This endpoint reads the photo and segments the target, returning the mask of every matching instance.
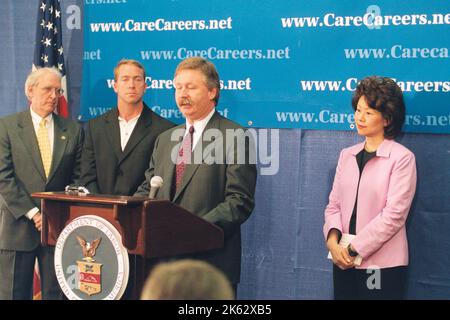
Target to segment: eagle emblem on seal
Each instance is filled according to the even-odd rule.
[[[96,253],[96,249],[97,249],[101,241],[101,238],[96,239],[91,242],[88,242],[80,236],[78,234],[76,237],[78,241],[78,242],[82,248],[84,258],[82,259],[85,261],[90,261],[88,262],[96,261],[92,258],[94,257]]]

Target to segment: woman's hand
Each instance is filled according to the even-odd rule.
[[[341,247],[336,243],[334,244],[330,244],[330,246],[327,245],[330,252],[331,252],[333,263],[337,265],[340,269],[344,270],[355,267],[354,263],[355,257],[350,257],[348,253],[347,248]]]
[[[340,269],[345,270],[354,267],[354,263],[355,257],[350,257],[348,252],[346,248],[341,247],[338,243],[341,235],[340,231],[336,229],[331,229],[328,235],[327,242],[327,247],[330,252],[332,256],[333,263],[337,265]]]

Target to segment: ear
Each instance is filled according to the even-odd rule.
[[[27,95],[29,100],[31,100],[33,96],[34,86],[29,86],[27,89]]]
[[[116,80],[114,80],[113,87],[114,92],[117,93],[118,93],[117,88],[117,84]]]
[[[383,122],[383,126],[386,127],[392,122],[388,119],[385,119],[384,117]]]
[[[217,95],[217,90],[218,92],[217,88],[215,88],[211,89],[208,93],[209,99],[212,101]]]

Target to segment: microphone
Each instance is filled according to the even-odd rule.
[[[158,190],[163,184],[163,178],[159,176],[155,176],[151,178],[150,185],[149,199],[154,199]]]

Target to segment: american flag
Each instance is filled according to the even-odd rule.
[[[57,113],[62,116],[67,118],[69,114],[67,94],[66,71],[64,60],[64,55],[62,39],[61,14],[60,0],[41,0],[39,3],[37,23],[36,38],[34,57],[33,64],[33,68],[40,67],[55,67],[62,73],[62,88],[64,91],[64,95],[60,97],[57,109]]]
[[[61,14],[60,4],[59,0],[41,0],[39,3],[36,34],[36,39],[33,63],[33,69],[39,67],[56,67],[62,75],[62,88],[64,91],[64,95],[60,97],[56,112],[63,117],[67,118],[69,114],[67,100],[66,68],[65,68],[62,39]],[[33,295],[33,299],[41,299],[41,291],[39,269],[36,261],[34,274]]]

